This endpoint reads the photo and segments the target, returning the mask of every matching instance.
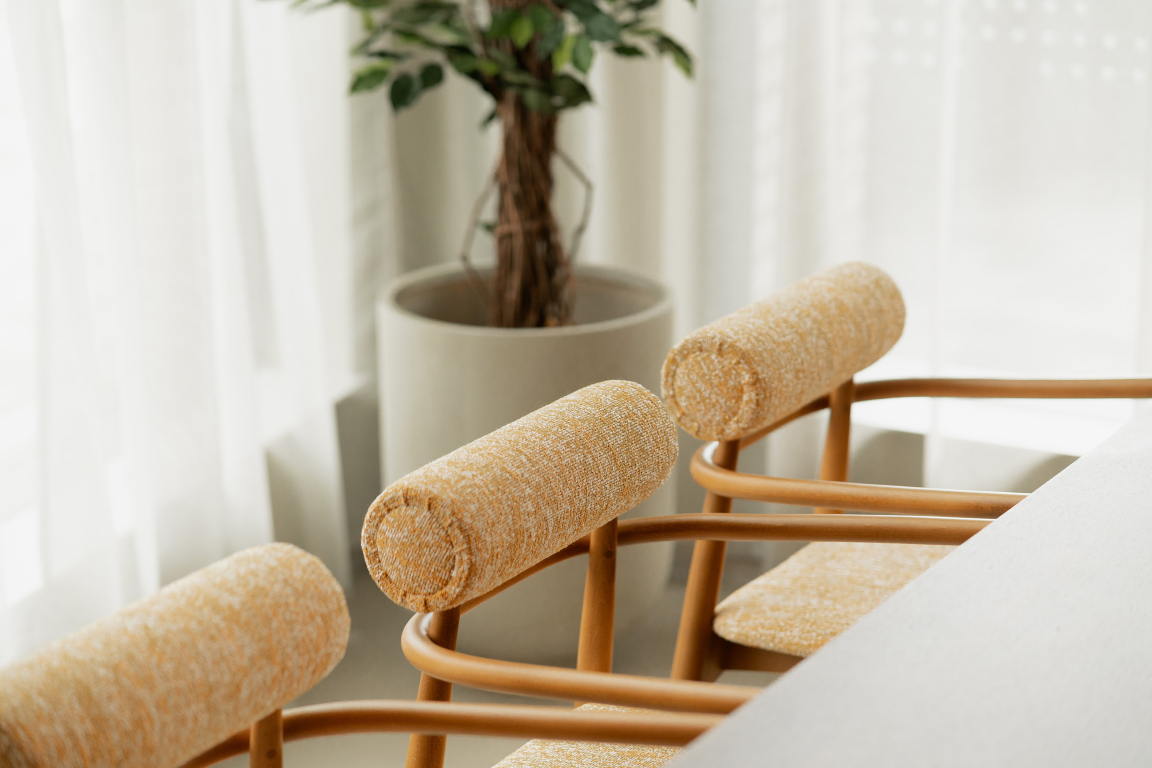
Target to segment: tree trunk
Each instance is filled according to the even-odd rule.
[[[503,129],[503,145],[497,173],[499,192],[497,224],[495,231],[497,260],[490,311],[492,325],[506,327],[534,327],[564,325],[570,323],[570,266],[551,207],[553,184],[551,161],[554,153],[557,116],[529,111],[514,93],[508,92],[496,107]]]
[[[502,94],[495,107],[503,129],[502,146],[497,172],[499,191],[497,222],[495,230],[497,264],[493,279],[490,308],[490,325],[502,327],[537,327],[565,325],[571,322],[571,272],[569,262],[551,206],[553,187],[551,163],[555,150],[557,115],[530,111],[511,88]],[[545,84],[552,79],[551,57],[536,57],[537,37],[520,49],[514,49],[509,41],[502,41],[501,46],[508,54],[517,58],[524,70]],[[521,11],[535,0],[488,0],[493,13],[510,7]]]

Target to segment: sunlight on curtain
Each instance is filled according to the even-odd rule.
[[[346,584],[351,576],[333,402],[354,380],[345,17],[289,15],[287,4],[244,0],[203,0],[159,3],[104,0],[9,0],[0,12],[0,445],[0,664],[233,551],[278,537],[316,552]]]
[[[761,101],[748,149],[757,169],[750,193],[768,201],[747,224],[759,244],[752,255],[754,291],[759,295],[827,265],[848,259],[867,259],[891,272],[904,292],[909,311],[904,337],[887,359],[862,376],[939,375],[1033,377],[1111,377],[1148,373],[1147,339],[1141,336],[1152,310],[1147,273],[1149,86],[1152,6],[1120,0],[821,0],[767,0],[752,11],[739,1],[716,3],[717,20],[758,15],[757,37],[781,41],[755,61],[752,87]],[[1079,456],[1133,415],[1129,401],[1001,403],[891,401],[861,405],[858,416],[865,424]]]

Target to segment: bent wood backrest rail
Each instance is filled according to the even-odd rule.
[[[386,488],[369,509],[363,526],[362,545],[372,578],[393,601],[414,611],[444,611],[485,593],[582,536],[610,522],[651,495],[669,477],[677,456],[676,430],[659,399],[639,384],[621,380],[590,385],[483,437],[403,477]]]
[[[691,464],[692,477],[707,490],[703,517],[730,513],[732,498],[815,507],[814,512],[840,514],[843,508],[875,513],[949,517],[940,524],[961,531],[964,525],[957,517],[996,518],[1024,498],[1021,494],[957,491],[847,483],[851,405],[855,402],[896,397],[1038,398],[1152,398],[1152,379],[1035,381],[975,379],[910,379],[854,383],[855,374],[878,360],[898,340],[903,328],[904,304],[895,283],[877,267],[856,262],[836,266],[694,332],[669,352],[663,372],[663,397],[680,426],[698,438],[715,441],[698,450]],[[879,600],[925,569],[948,550],[929,548],[880,548],[869,550],[833,544],[806,548],[780,567],[741,589],[724,603],[732,609],[721,618],[716,607],[726,546],[722,539],[696,541],[672,670],[673,679],[710,679],[726,668],[786,671],[855,617],[863,616],[877,597],[848,608],[837,624],[804,637],[804,630],[775,631],[771,639],[759,638],[746,625],[765,622],[755,613],[768,603],[766,591],[813,590],[811,585],[840,573],[886,582]],[[736,471],[740,451],[795,419],[827,408],[830,415],[818,481],[770,477]],[[937,544],[944,542],[903,523],[904,543]],[[764,645],[751,648],[717,633],[722,630],[731,637]],[[798,596],[794,606],[813,603],[807,594]]]

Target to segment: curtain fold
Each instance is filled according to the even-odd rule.
[[[6,224],[2,279],[31,274],[10,290],[31,289],[23,312],[4,317],[3,475],[31,487],[0,502],[0,661],[11,659],[231,552],[278,537],[318,554],[346,585],[351,575],[334,401],[356,383],[350,280],[339,279],[353,270],[348,156],[347,33],[344,14],[306,18],[283,3],[213,0],[154,2],[130,0],[8,0],[0,30],[4,147],[26,145],[27,172],[4,175],[4,195],[33,201]]]

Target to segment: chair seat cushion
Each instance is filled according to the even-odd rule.
[[[952,546],[932,545],[823,542],[810,544],[773,569],[737,590],[719,604],[715,615],[714,630],[720,636],[737,644],[803,657],[809,656],[953,550]]]
[[[660,768],[677,756],[681,750],[675,747],[547,740],[537,739],[529,742],[501,761],[495,768],[619,768]],[[585,704],[578,708],[583,711],[602,711],[641,712],[645,710],[596,704]]]

